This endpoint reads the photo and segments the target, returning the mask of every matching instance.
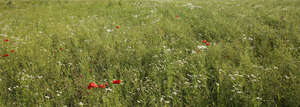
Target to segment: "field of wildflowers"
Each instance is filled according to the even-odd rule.
[[[27,106],[31,107],[42,106],[74,107],[81,106],[104,107],[133,107],[137,106],[154,107],[166,106],[171,107],[257,107],[261,106],[274,107],[300,107],[300,0],[5,0],[0,2],[0,107],[7,107]]]

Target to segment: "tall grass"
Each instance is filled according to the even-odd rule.
[[[22,1],[10,0],[10,5],[5,1],[0,2],[0,58],[0,106],[119,106],[226,106],[265,106],[296,107],[300,105],[300,85],[299,81],[300,71],[300,2],[295,0],[187,0],[173,1],[169,0],[157,1],[128,0],[72,1],[44,1],[40,0],[28,1]],[[109,81],[109,88],[104,89],[98,88],[87,90],[90,82],[101,84]],[[121,84],[111,84],[112,80],[121,80]],[[211,45],[206,46],[203,40],[207,40]],[[119,30],[115,26],[120,26]]]

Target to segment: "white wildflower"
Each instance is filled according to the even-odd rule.
[[[162,96],[160,100],[161,102],[165,100],[164,99]]]
[[[59,61],[58,62],[58,63],[61,67],[62,63]]]
[[[192,54],[196,54],[196,51],[192,50]]]
[[[202,46],[197,46],[198,49],[207,49],[207,46],[204,46],[200,45]]]
[[[244,93],[241,91],[237,91],[238,94]]]
[[[286,79],[290,79],[290,76],[289,78],[286,74],[285,77]]]
[[[112,33],[113,29],[107,29],[106,31],[110,33],[111,31]]]
[[[42,76],[37,76],[38,79],[42,79],[44,77]]]
[[[172,93],[175,95],[177,95],[177,92],[175,91]]]
[[[262,98],[258,97],[255,98],[258,100],[262,100]]]
[[[112,89],[110,88],[106,88],[106,91],[112,91]]]
[[[51,98],[49,96],[45,96],[46,100],[47,99]]]
[[[166,49],[165,51],[166,53],[171,52],[171,49]]]
[[[231,78],[232,80],[236,80],[232,75]]]
[[[78,105],[83,106],[83,103],[81,102],[78,103],[80,104]]]
[[[188,82],[183,83],[186,85],[187,85],[191,84]]]
[[[253,38],[249,37],[248,36],[248,40],[253,41]]]
[[[0,36],[5,37],[9,36],[6,34],[0,34]]]
[[[199,83],[201,83],[201,81],[199,80],[196,81]]]

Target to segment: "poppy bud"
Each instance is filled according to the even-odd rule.
[[[10,56],[8,54],[4,54],[3,57],[5,57]]]
[[[101,84],[98,86],[101,88],[105,88],[105,85]]]
[[[209,46],[211,44],[208,42],[207,41],[206,46]]]

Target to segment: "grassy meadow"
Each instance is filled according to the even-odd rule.
[[[36,107],[76,107],[80,106],[97,107],[214,107],[300,107],[300,0],[5,0],[1,0],[0,6],[0,107],[17,107],[21,106]],[[103,84],[108,83],[104,88],[99,87],[88,89],[89,83]],[[120,80],[120,84],[113,84],[112,80]]]

